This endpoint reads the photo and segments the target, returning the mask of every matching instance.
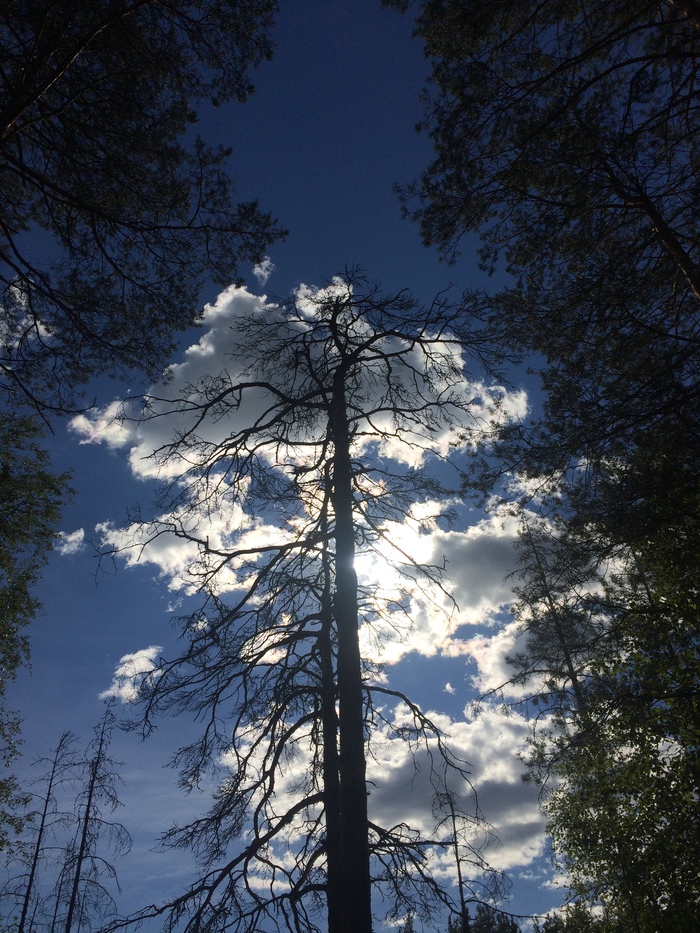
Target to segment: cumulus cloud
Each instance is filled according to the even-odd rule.
[[[167,447],[175,435],[188,432],[192,428],[193,416],[187,401],[192,386],[219,376],[223,380],[235,378],[229,371],[231,354],[241,345],[240,322],[245,317],[265,314],[269,308],[263,297],[255,296],[243,288],[231,286],[219,295],[214,303],[205,305],[203,316],[204,332],[197,342],[187,348],[182,362],[174,363],[167,368],[161,381],[151,386],[147,394],[149,398],[147,411],[137,399],[111,403],[103,409],[98,408],[71,420],[69,428],[81,437],[81,443],[104,443],[111,447],[124,447],[128,449],[130,467],[134,475],[141,478],[164,478],[178,476],[192,464],[185,458],[175,458],[169,463],[155,453]],[[231,419],[224,418],[202,426],[202,440],[215,443],[226,437],[235,419],[235,412],[232,408]],[[254,400],[252,392],[247,401],[246,418],[262,411],[264,393],[260,391]]]
[[[404,520],[381,518],[373,552],[360,546],[357,561],[358,580],[388,609],[384,617],[369,611],[361,630],[362,653],[391,667],[411,652],[477,662],[474,686],[483,693],[502,685],[511,675],[504,658],[517,647],[518,630],[504,615],[513,598],[511,579],[518,526],[515,518],[471,513],[458,497],[448,501],[422,499],[409,508]],[[226,392],[243,378],[255,379],[241,348],[250,337],[245,321],[276,322],[283,326],[279,309],[262,298],[232,285],[204,310],[202,334],[150,389],[145,421],[135,400],[74,418],[71,427],[86,443],[102,443],[127,451],[132,472],[139,477],[166,477],[178,480],[200,455],[194,448],[169,461],[154,452],[166,449],[174,436],[192,436],[198,392]],[[214,469],[211,497],[198,508],[196,485],[179,484],[183,495],[179,507],[161,513],[152,525],[124,529],[105,522],[96,528],[104,546],[119,552],[128,565],[150,563],[177,596],[194,593],[219,559],[215,591],[223,595],[247,584],[251,567],[244,558],[229,559],[233,550],[254,552],[272,544],[284,544],[306,518],[303,505],[281,522],[281,509],[264,514],[248,508],[230,493],[230,478]],[[431,713],[448,738],[452,752],[469,762],[471,784],[478,789],[478,804],[500,841],[489,849],[488,861],[501,871],[531,864],[543,851],[544,827],[535,790],[521,781],[522,766],[518,757],[530,727],[517,712],[507,717],[487,705],[478,717],[459,719]],[[527,397],[465,378],[458,349],[444,343],[445,373],[453,366],[454,382],[435,383],[439,392],[454,393],[455,408],[467,412],[463,423],[431,421],[424,432],[393,430],[388,411],[356,423],[367,431],[354,452],[391,470],[442,463],[453,454],[456,428],[463,440],[474,426],[526,413]],[[371,815],[386,826],[407,820],[428,834],[433,828],[429,753],[418,753],[394,735],[404,712],[386,711],[388,722],[373,736],[373,754],[368,760]],[[231,406],[196,425],[197,437],[207,451],[222,444],[237,430],[263,416],[271,401],[264,387],[252,386],[242,396],[231,395]],[[121,658],[110,687],[104,694],[132,703],[144,678],[154,670],[160,648],[152,646]],[[270,471],[288,475],[311,460],[301,447],[280,444],[270,455]],[[302,286],[297,295],[299,318],[294,324],[297,334],[313,326],[319,291]],[[279,803],[295,795],[309,758],[300,753],[276,788]],[[362,393],[369,399],[377,398],[378,373],[368,368]],[[448,880],[455,878],[449,854],[436,852],[438,868]],[[417,348],[411,352],[412,378],[420,382],[425,366]],[[383,501],[382,477],[366,477],[376,502]],[[255,271],[262,285],[273,268],[267,258]],[[419,566],[431,568],[433,583],[420,576]],[[329,295],[346,287],[339,280],[328,287]],[[470,800],[470,785],[452,788]],[[447,523],[445,512],[456,512],[455,524]],[[326,430],[310,420],[307,431]],[[443,678],[445,692],[454,694],[454,687]],[[371,431],[390,428],[380,440]],[[245,482],[238,490],[245,498]]]
[[[513,567],[514,528],[506,528],[496,519],[485,519],[463,531],[444,531],[410,523],[391,523],[373,548],[360,549],[356,563],[359,583],[372,597],[373,612],[368,612],[360,631],[363,655],[391,666],[413,651],[425,656],[472,657],[479,663],[480,685],[487,690],[504,671],[503,652],[513,646],[509,636],[465,635],[465,626],[492,626],[513,598],[508,577]],[[293,541],[295,529],[247,512],[240,504],[222,503],[220,508],[210,500],[208,509],[190,511],[179,509],[160,514],[154,523],[123,528],[104,522],[95,527],[103,546],[118,553],[128,566],[153,565],[172,593],[195,594],[206,577],[219,596],[245,586],[254,570],[247,558],[267,547],[281,548]],[[422,575],[420,566],[444,568],[439,585]],[[406,563],[404,555],[410,555],[415,565]]]
[[[529,732],[529,723],[518,714],[505,715],[494,708],[487,708],[477,718],[455,719],[443,713],[428,711],[426,715],[439,730],[452,755],[463,763],[467,777],[452,769],[448,770],[447,782],[435,739],[429,737],[427,743],[407,741],[400,731],[411,728],[414,719],[405,706],[400,706],[381,710],[383,721],[375,723],[371,739],[371,753],[367,758],[368,808],[370,821],[387,828],[406,824],[427,838],[444,839],[451,833],[449,828],[436,831],[436,827],[446,814],[435,809],[435,793],[447,787],[455,796],[461,810],[473,818],[464,828],[464,838],[477,849],[486,846],[485,859],[493,869],[505,872],[530,866],[543,854],[545,821],[540,811],[537,789],[522,781],[523,766],[518,757]],[[283,774],[276,785],[276,803],[281,811],[298,800],[298,789],[311,765],[311,749],[302,745],[295,756],[289,758]],[[456,881],[456,872],[452,852],[435,852],[435,858],[442,859],[444,876]]]
[[[377,543],[374,549],[360,554],[356,563],[360,583],[372,589],[376,599],[389,605],[408,604],[404,618],[375,619],[362,630],[363,649],[368,656],[375,657],[386,664],[397,664],[407,653],[416,652],[425,656],[477,657],[475,637],[463,634],[466,626],[494,627],[502,623],[503,613],[514,599],[510,578],[514,565],[513,546],[517,532],[515,520],[504,521],[497,517],[486,517],[462,530],[442,530],[436,523],[414,522],[415,512],[404,522],[387,523],[385,537]],[[416,565],[436,569],[440,583],[430,583],[413,566],[396,559],[409,554]],[[468,522],[470,517],[467,513],[462,520]]]
[[[70,533],[60,532],[56,547],[57,552],[63,556],[70,555],[80,552],[85,546],[84,540],[85,536],[84,529],[80,528],[75,531]]]
[[[506,715],[494,708],[485,708],[478,717],[461,725],[468,759],[472,765],[473,782],[478,794],[479,805],[494,829],[500,843],[490,856],[491,865],[506,872],[517,866],[528,865],[545,851],[545,820],[540,810],[537,788],[522,781],[524,767],[518,756],[530,732],[530,724],[526,718],[516,713]]]
[[[73,419],[70,428],[81,436],[83,443],[103,442],[114,447],[129,447],[131,468],[139,476],[178,476],[192,461],[184,456],[166,461],[162,454],[174,436],[190,436],[196,417],[195,404],[218,391],[224,392],[243,380],[249,380],[243,396],[233,392],[226,410],[217,407],[208,418],[197,422],[197,436],[203,445],[216,445],[244,425],[251,425],[270,405],[270,395],[264,387],[252,384],[256,375],[251,367],[251,356],[244,352],[251,340],[250,322],[274,323],[278,336],[287,332],[290,339],[308,329],[318,311],[319,296],[347,293],[347,286],[338,280],[322,290],[301,286],[296,297],[297,321],[289,321],[279,307],[241,287],[230,286],[203,310],[203,336],[185,351],[184,360],[168,367],[161,382],[149,388],[146,412],[142,412],[137,401],[125,404],[115,403]],[[433,410],[430,423],[423,432],[407,425],[400,433],[392,428],[390,411],[375,410],[371,424],[358,423],[369,430],[360,436],[359,448],[378,443],[378,454],[409,466],[419,466],[428,454],[448,456],[456,429],[449,419],[464,417],[461,428],[465,434],[503,417],[505,412],[516,418],[525,412],[526,398],[522,392],[508,393],[499,387],[465,379],[462,353],[456,345],[443,341],[432,348],[441,365],[431,371],[432,389],[423,380],[429,366],[419,347],[407,348],[409,366],[398,377],[412,390],[414,381],[427,392],[453,399],[454,405],[444,407],[444,418]],[[359,393],[370,408],[380,397],[382,381],[377,379],[380,362],[368,361],[362,374],[364,386]],[[274,371],[272,367],[267,377],[278,380],[282,388],[290,388],[296,377],[293,370]],[[301,448],[275,452],[279,461],[302,457]],[[381,346],[389,352],[400,348],[399,338],[387,337]],[[355,323],[358,338],[369,332],[366,322]],[[313,345],[320,359],[329,349],[321,342]],[[256,347],[265,366],[271,364],[264,354],[267,344]],[[375,431],[390,428],[384,437],[378,439]]]
[[[137,434],[135,425],[127,420],[123,416],[128,409],[121,401],[115,400],[103,408],[94,409],[88,413],[77,415],[69,421],[69,429],[80,436],[79,444],[98,444],[103,443],[112,448],[120,448],[129,446],[136,442]]]
[[[260,287],[264,288],[275,269],[274,263],[272,261],[269,256],[265,256],[263,260],[253,268],[253,273],[257,280]]]
[[[454,597],[457,603],[460,624],[479,624],[497,613],[513,599],[512,583],[508,578],[514,567],[515,557],[513,548],[517,533],[515,522],[505,526],[497,519],[484,519],[463,533],[448,532],[435,542],[436,549],[444,551],[449,561],[450,576],[455,582]]]
[[[516,867],[530,865],[544,850],[544,819],[540,811],[537,789],[522,781],[523,766],[518,757],[529,733],[529,722],[518,714],[505,715],[495,708],[485,708],[478,717],[456,721],[446,715],[430,712],[430,717],[442,730],[452,752],[468,763],[470,787],[455,785],[450,788],[468,800],[472,786],[475,790],[479,809],[493,831],[492,841],[487,850],[487,860],[492,867],[500,871],[510,871]],[[393,742],[393,746],[404,747],[400,759],[394,750],[394,767],[390,784],[401,783],[407,790],[412,765],[405,743]],[[398,793],[398,786],[385,786],[386,799],[381,792],[376,803],[390,805],[389,797]],[[416,800],[415,818],[430,812],[425,810],[426,801]]]
[[[472,679],[473,686],[482,694],[495,693],[506,698],[517,699],[525,696],[532,692],[532,683],[527,686],[510,683],[514,671],[505,658],[514,656],[522,647],[521,641],[525,637],[518,622],[512,620],[489,634],[478,634],[466,641],[466,653],[473,658],[477,665],[478,672]]]
[[[100,699],[117,698],[123,703],[132,703],[137,699],[140,686],[144,678],[156,669],[156,660],[161,650],[161,646],[150,646],[133,653],[123,655],[115,669],[113,679],[109,688],[100,694]]]
[[[467,819],[459,828],[462,844],[482,853],[486,864],[501,873],[531,867],[545,850],[545,821],[540,811],[537,789],[521,780],[523,767],[517,756],[528,734],[528,722],[516,713],[506,716],[494,708],[485,709],[479,717],[458,719],[428,709],[426,715],[439,730],[453,757],[461,762],[467,776],[448,768],[447,781],[435,738],[414,742],[407,741],[401,730],[411,731],[413,716],[401,703],[394,708],[382,708],[373,728],[367,761],[368,815],[373,823],[388,828],[404,825],[437,843],[451,838],[452,828],[449,822],[439,826],[449,813],[436,808],[436,793],[448,789]],[[301,742],[294,756],[290,756],[276,784],[275,805],[278,813],[294,805],[311,766],[312,746]],[[431,871],[447,886],[457,883],[457,872],[452,847],[436,846],[430,857]],[[234,757],[223,756],[220,763],[234,767]],[[480,872],[473,868],[477,882],[486,880]],[[288,839],[294,845],[294,830]]]
[[[517,530],[514,519],[483,518],[476,523],[460,501],[419,501],[410,508],[404,521],[384,519],[375,550],[358,553],[357,567],[361,583],[374,588],[377,600],[409,609],[398,625],[395,618],[373,618],[363,628],[363,648],[368,655],[391,665],[413,650],[425,655],[470,656],[476,646],[459,631],[463,626],[490,625],[512,598],[508,575],[514,563],[512,546]],[[229,405],[196,423],[197,444],[166,460],[162,455],[174,437],[192,438],[196,404],[205,396],[228,391],[242,379],[256,382],[248,357],[240,351],[251,339],[250,322],[275,323],[276,330],[294,336],[312,327],[320,296],[347,295],[347,285],[338,278],[323,290],[301,285],[296,294],[298,319],[289,323],[280,308],[240,287],[231,286],[204,308],[202,335],[149,391],[145,419],[135,399],[74,418],[70,427],[87,443],[101,442],[128,450],[131,471],[138,477],[180,478],[211,450],[218,452],[233,433],[261,418],[271,402],[266,387],[251,383],[242,395],[232,394]],[[285,542],[296,527],[290,517],[282,528],[279,515],[254,514],[229,493],[229,478],[215,469],[204,492],[196,481],[187,489],[187,505],[159,515],[153,525],[123,529],[106,522],[96,527],[104,546],[120,553],[128,565],[147,562],[156,567],[172,592],[193,593],[215,566],[219,554]],[[437,413],[424,430],[394,430],[390,413],[378,405],[384,378],[375,362],[368,362],[359,394],[375,411],[370,422],[357,413],[359,436],[355,455],[399,470],[441,463],[452,455],[456,429],[464,438],[475,424],[502,417],[504,409],[521,416],[527,403],[523,393],[508,393],[465,378],[465,362],[457,345],[442,341],[433,348],[441,363],[421,391],[455,399],[455,406],[443,423]],[[294,447],[279,445],[269,448],[270,469],[288,473],[317,456],[304,444]],[[243,560],[225,560],[217,571],[216,591],[224,593],[244,584],[249,569]],[[429,363],[414,346],[404,378],[419,386]],[[442,570],[443,587],[426,585],[408,560]],[[310,420],[299,440],[323,442],[328,426]],[[382,478],[366,477],[368,495],[379,501],[383,495]],[[441,513],[461,509],[460,528],[448,528]],[[386,337],[383,350],[403,350],[398,337]],[[370,332],[365,321],[354,322],[359,338]],[[464,422],[450,422],[459,413]],[[296,379],[293,372],[279,379]],[[278,378],[272,367],[267,377]],[[237,491],[245,497],[244,484]]]
[[[216,496],[212,495],[203,509],[183,507],[159,514],[152,523],[120,526],[110,522],[99,523],[95,528],[103,548],[119,555],[129,567],[146,564],[154,567],[171,592],[190,596],[200,590],[204,580],[208,580],[210,590],[220,595],[245,585],[251,571],[247,556],[262,552],[267,546],[282,547],[292,539],[292,531],[250,514],[240,504],[228,502],[217,505]],[[242,556],[233,557],[234,550]]]

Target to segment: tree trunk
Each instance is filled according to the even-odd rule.
[[[323,791],[326,828],[326,843],[327,869],[326,890],[328,921],[328,933],[342,933],[343,873],[341,842],[339,761],[338,756],[338,719],[336,709],[336,691],[332,637],[333,621],[331,560],[328,550],[328,533],[327,515],[324,509],[323,522],[324,537],[323,566],[324,579],[321,612],[321,632],[319,642],[321,670],[321,710],[323,753]]]
[[[80,840],[73,877],[70,900],[65,927],[65,933],[71,933],[81,880],[83,865],[89,849],[90,829],[93,817],[93,802],[96,792],[98,779],[107,743],[107,714],[102,721],[97,748],[93,759],[90,765],[90,774],[84,813],[81,824]]]
[[[45,799],[35,841],[29,875],[22,905],[22,909],[17,933],[25,933],[34,885],[43,845],[49,810],[53,801],[54,787],[61,769],[64,765],[64,758],[67,749],[72,739],[72,733],[65,732],[61,737],[55,751],[49,775]]]
[[[336,578],[334,612],[338,636],[337,676],[339,701],[340,765],[340,849],[342,866],[342,933],[371,933],[372,927],[364,735],[363,695],[358,630],[357,578],[354,567],[354,523],[350,437],[345,398],[344,367],[339,366],[334,379],[330,431],[334,446],[332,503],[335,517]]]

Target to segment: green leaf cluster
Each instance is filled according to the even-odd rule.
[[[40,433],[32,419],[0,413],[0,449],[2,456],[0,467],[0,522],[3,540],[0,550],[0,711],[0,756],[5,767],[10,767],[17,748],[18,721],[16,716],[3,710],[7,685],[13,680],[17,670],[28,658],[27,626],[41,607],[34,588],[41,570],[55,541],[61,506],[70,492],[67,475],[57,475],[51,470],[47,454],[41,446]],[[17,828],[18,823],[11,814],[20,799],[14,779],[8,776],[0,779],[0,850],[8,841],[3,827]]]
[[[425,122],[436,150],[433,162],[405,195],[406,208],[420,224],[424,240],[453,259],[467,234],[479,233],[483,268],[504,275],[504,288],[472,297],[472,311],[486,321],[493,341],[535,362],[543,387],[542,413],[535,422],[507,427],[495,449],[501,461],[523,481],[520,602],[521,646],[513,658],[516,680],[533,685],[530,703],[535,729],[530,759],[531,774],[545,785],[551,833],[578,892],[609,907],[611,923],[636,931],[677,930],[699,925],[700,775],[697,758],[700,667],[697,570],[700,553],[698,494],[700,487],[700,276],[700,115],[695,88],[700,55],[700,8],[694,0],[623,2],[547,0],[536,5],[500,0],[487,6],[468,0],[426,0],[418,5],[416,25],[433,65]]]
[[[0,74],[0,190],[3,220],[0,232],[0,316],[3,332],[0,385],[7,398],[18,397],[38,408],[63,409],[74,404],[74,389],[96,372],[137,369],[155,375],[172,348],[173,334],[196,321],[202,287],[209,279],[225,285],[236,279],[240,261],[260,261],[267,245],[282,231],[255,203],[236,204],[227,170],[228,150],[213,150],[196,136],[197,108],[205,101],[244,100],[252,91],[248,71],[272,53],[268,32],[276,6],[275,0],[194,0],[163,4],[145,0],[104,0],[63,3],[8,0],[0,16],[0,38],[3,65]]]

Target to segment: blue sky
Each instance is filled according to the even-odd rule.
[[[302,283],[318,286],[347,267],[359,265],[387,291],[409,288],[422,302],[452,284],[456,292],[489,284],[468,252],[451,268],[420,245],[417,227],[403,218],[393,184],[414,178],[430,157],[429,140],[413,130],[422,113],[419,97],[428,70],[419,45],[411,37],[410,21],[380,7],[378,0],[306,0],[281,5],[275,58],[256,72],[257,93],[248,104],[203,112],[201,129],[209,141],[234,146],[231,168],[241,199],[256,198],[291,230],[287,241],[271,248],[267,281],[245,269],[249,295],[287,296]],[[120,527],[132,507],[150,504],[155,484],[130,468],[128,454],[134,445],[111,437],[100,416],[116,399],[146,388],[98,381],[89,388],[98,408],[89,418],[96,443],[83,443],[92,436],[87,422],[58,425],[51,445],[57,469],[72,469],[78,494],[65,512],[63,552],[54,555],[39,587],[45,610],[32,629],[32,665],[10,690],[9,705],[20,709],[25,723],[20,777],[28,773],[31,760],[55,745],[62,731],[69,728],[87,739],[103,708],[100,696],[110,689],[119,660],[153,646],[172,647],[175,634],[168,623],[181,599],[168,569],[154,557],[135,566],[99,561],[91,544],[100,544],[104,522]],[[509,873],[514,887],[507,907],[517,913],[544,912],[562,901],[562,892],[554,890],[535,790],[521,782],[518,757],[527,727],[518,716],[503,717],[495,707],[474,718],[468,709],[479,688],[496,685],[504,673],[503,655],[514,643],[507,612],[508,574],[512,569],[512,527],[477,513],[466,515],[451,563],[462,616],[454,622],[456,642],[425,630],[412,649],[391,665],[391,682],[443,719],[458,748],[470,762],[481,809],[501,840],[488,851],[489,860]],[[124,808],[120,816],[136,840],[131,854],[118,866],[124,892],[120,904],[124,912],[180,890],[190,877],[188,858],[153,853],[154,839],[174,821],[203,811],[206,796],[184,797],[175,785],[176,773],[165,768],[185,725],[165,719],[145,744],[134,733],[116,736],[114,756],[123,761]],[[392,801],[415,813],[425,802],[399,761],[380,775]],[[176,362],[214,326],[211,314],[204,328],[184,335]],[[211,286],[201,299],[215,307],[220,290]],[[228,308],[238,298],[218,298]]]

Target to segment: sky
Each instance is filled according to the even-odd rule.
[[[387,293],[405,288],[426,304],[440,291],[494,286],[478,269],[470,239],[457,263],[448,267],[421,244],[416,225],[403,218],[394,185],[414,179],[430,158],[430,142],[413,129],[421,117],[420,94],[429,70],[407,19],[380,7],[378,0],[308,0],[283,4],[275,34],[276,56],[255,73],[256,93],[249,103],[202,111],[200,128],[208,141],[233,146],[231,169],[240,199],[256,198],[290,230],[287,241],[272,246],[264,265],[244,269],[245,289],[208,289],[202,297],[204,324],[184,335],[170,370],[171,386],[224,368],[241,309],[259,313],[278,296],[286,300],[303,286],[314,290],[348,268],[358,266]],[[128,701],[134,671],[147,670],[158,652],[175,648],[172,621],[188,598],[182,575],[186,557],[174,547],[151,548],[138,560],[99,558],[97,549],[119,539],[131,509],[150,509],[156,487],[148,454],[162,438],[166,427],[115,425],[111,419],[120,401],[149,387],[98,381],[89,387],[96,407],[85,416],[58,425],[50,445],[56,469],[71,469],[77,494],[64,513],[61,539],[38,588],[44,609],[31,630],[32,663],[9,691],[9,706],[19,709],[24,721],[23,756],[16,770],[21,780],[33,776],[31,761],[53,748],[64,730],[71,729],[87,741],[109,695]],[[563,902],[547,847],[536,789],[522,781],[521,752],[529,727],[518,711],[506,716],[497,705],[473,709],[478,694],[508,679],[505,657],[516,642],[509,611],[515,525],[507,516],[489,515],[460,506],[458,529],[433,528],[423,545],[448,558],[458,611],[449,619],[423,614],[403,644],[389,642],[384,655],[390,683],[427,709],[450,737],[454,750],[468,761],[480,808],[497,838],[486,852],[488,862],[507,873],[513,886],[504,907],[516,914],[542,913]],[[206,810],[206,793],[184,796],[167,764],[188,725],[166,717],[146,742],[133,733],[117,733],[112,747],[124,782],[120,818],[135,838],[131,853],[117,864],[123,890],[119,902],[123,913],[181,890],[193,876],[187,856],[154,852],[157,837],[173,823]],[[369,770],[376,787],[370,804],[381,817],[410,815],[420,823],[431,808],[426,786],[412,779],[412,757],[394,744]],[[522,417],[533,400],[516,385],[506,391],[507,408]],[[446,885],[452,870],[444,865]],[[213,523],[210,534],[223,534]]]

